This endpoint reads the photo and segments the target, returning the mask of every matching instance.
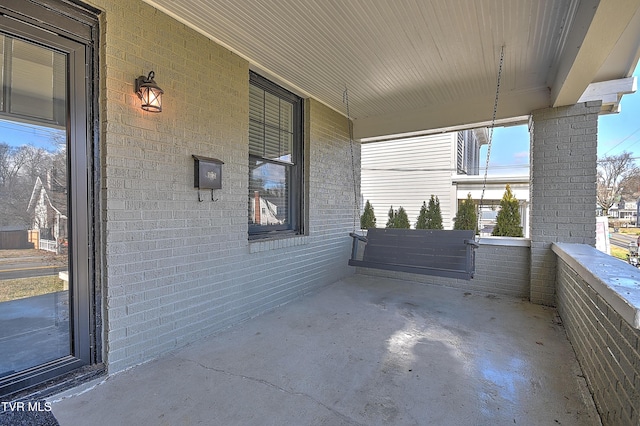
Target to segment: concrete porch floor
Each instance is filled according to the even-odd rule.
[[[356,274],[252,320],[162,357],[113,376],[81,393],[79,389],[52,397],[54,414],[62,426],[73,425],[296,425],[594,425],[601,424],[570,345],[555,310],[516,299]]]

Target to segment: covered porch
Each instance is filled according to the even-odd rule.
[[[509,238],[481,238],[476,261],[476,275],[472,281],[362,268],[357,268],[357,273],[307,293],[296,300],[144,364],[48,398],[61,426],[81,424],[77,420],[90,416],[99,424],[131,422],[142,425],[169,424],[250,424],[411,425],[558,424],[571,425],[635,425],[639,422],[640,338],[640,272],[635,268],[584,244],[553,243],[552,249],[557,290],[556,308],[529,302],[529,240]]]
[[[468,2],[437,1],[319,2],[288,0],[257,2],[66,0],[37,0],[0,6],[13,20],[66,39],[79,25],[85,35],[78,43],[87,48],[87,78],[79,78],[78,89],[95,88],[79,121],[85,120],[89,165],[74,164],[78,182],[93,184],[80,213],[86,216],[86,241],[76,242],[71,263],[87,268],[70,276],[74,319],[86,340],[68,353],[101,378],[53,397],[50,390],[77,384],[76,377],[55,376],[55,388],[41,382],[18,389],[16,398],[33,400],[46,394],[61,425],[102,424],[585,424],[638,425],[640,387],[640,277],[634,268],[595,251],[595,188],[598,115],[617,111],[623,94],[636,90],[632,74],[640,53],[640,2],[580,0]],[[527,122],[531,133],[530,239],[485,239],[478,250],[477,273],[472,281],[355,270],[347,265],[351,231],[357,227],[361,144],[390,138]],[[161,114],[144,112],[134,91],[135,80],[151,71],[164,91]],[[288,217],[264,229],[255,210],[256,190],[280,198]],[[201,192],[194,182],[194,155],[210,158],[221,164],[220,184]],[[269,152],[266,109],[277,104],[278,125],[269,129],[284,141],[274,153]],[[50,7],[63,17],[71,9],[82,8],[80,17],[48,23]],[[277,173],[253,174],[260,164],[270,164]],[[285,104],[291,106],[291,119],[279,120]],[[498,104],[496,78],[501,75]]]
[[[79,419],[92,418],[92,424],[182,425],[195,424],[228,425],[494,425],[503,424],[536,425],[557,424],[583,426],[601,424],[557,310],[510,296],[430,285],[405,280],[356,274],[312,293],[285,306],[155,360],[50,399],[54,414],[62,426],[79,424]]]

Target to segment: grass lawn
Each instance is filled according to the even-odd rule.
[[[640,228],[620,228],[619,231],[619,233],[623,234],[632,235],[640,235]]]
[[[0,252],[0,259],[12,259],[21,258],[40,257],[44,255],[49,253],[47,252],[41,251],[33,249],[2,249]]]
[[[611,256],[627,261],[627,254],[630,252],[626,249],[622,248],[611,245],[610,250],[611,252]]]
[[[48,276],[0,280],[0,302],[4,302],[39,295],[61,291],[63,290],[64,281],[57,276],[52,275]]]

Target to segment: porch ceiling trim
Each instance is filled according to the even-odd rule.
[[[559,59],[555,78],[550,82],[552,106],[556,107],[576,104],[590,83],[596,81],[598,73],[607,58],[623,35],[638,10],[639,4],[638,0],[603,1],[595,0],[583,0],[579,4],[571,29]]]
[[[578,101],[579,103],[597,100],[602,101],[602,113],[615,113],[620,112],[620,102],[624,94],[628,94],[635,93],[637,89],[637,81],[636,77],[628,77],[628,78],[595,83],[591,83]]]
[[[457,102],[444,105],[436,105],[386,115],[354,120],[354,137],[359,140],[368,141],[385,138],[385,136],[411,132],[419,133],[425,129],[431,129],[437,132],[457,130],[487,126],[491,125],[495,95],[473,98],[469,98],[462,102]],[[534,110],[548,107],[550,102],[549,90],[545,86],[534,90],[504,93],[500,95],[496,117],[496,124],[523,124],[528,121],[527,116]]]

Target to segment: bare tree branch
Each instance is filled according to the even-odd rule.
[[[625,152],[618,155],[606,156],[597,161],[597,202],[602,208],[605,215],[608,215],[608,211],[615,202],[617,202],[630,178],[635,175],[640,175],[640,170],[636,165],[631,153]]]

